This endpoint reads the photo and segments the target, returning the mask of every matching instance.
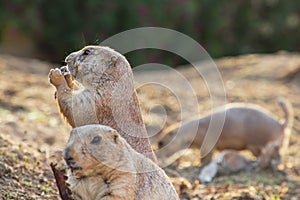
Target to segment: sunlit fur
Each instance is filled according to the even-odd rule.
[[[64,74],[58,69],[52,69],[49,74],[50,82],[57,88],[57,100],[60,111],[66,120],[72,127],[76,127],[89,124],[101,124],[109,126],[117,130],[134,149],[155,161],[155,156],[151,148],[140,110],[139,104],[134,86],[132,70],[126,58],[119,53],[107,47],[97,46],[87,46],[82,49],[72,53],[65,58],[69,72]]]
[[[69,181],[71,190],[75,199],[91,200],[106,199],[142,199],[146,200],[159,199],[165,200],[174,199],[179,199],[173,186],[166,175],[163,170],[158,167],[154,162],[137,152],[113,129],[109,127],[100,125],[87,125],[73,129],[66,147],[63,153],[65,160],[69,162],[70,170]],[[97,142],[93,142],[94,137],[100,137],[101,139],[97,138]]]

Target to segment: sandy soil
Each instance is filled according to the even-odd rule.
[[[271,55],[251,55],[223,58],[216,61],[220,73],[226,90],[226,102],[249,102],[258,104],[268,109],[281,120],[284,115],[277,104],[277,97],[284,97],[292,103],[294,110],[294,123],[290,145],[287,157],[283,164],[285,173],[275,173],[268,171],[257,173],[240,173],[229,176],[219,176],[211,183],[207,185],[202,184],[196,179],[200,171],[199,151],[190,151],[175,163],[166,169],[182,199],[300,199],[300,103],[300,54],[279,53]],[[48,82],[47,76],[49,69],[55,67],[54,65],[36,60],[12,57],[7,55],[0,55],[0,181],[0,198],[5,199],[58,199],[58,194],[49,164],[53,159],[55,152],[64,148],[70,129],[63,121],[60,116],[53,95],[54,89]],[[216,104],[221,103],[223,85],[214,80],[216,76],[207,63],[198,63],[195,67],[189,66],[177,67],[176,72],[167,70],[161,71],[152,70],[146,71],[134,70],[137,89],[145,122],[150,135],[154,135],[159,130],[177,122],[184,121],[196,116],[202,115],[211,111],[212,95],[216,100]],[[203,79],[195,69],[205,73]],[[205,80],[210,84],[206,85]],[[154,136],[151,140],[156,140]]]

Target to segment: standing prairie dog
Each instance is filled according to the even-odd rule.
[[[162,169],[151,160],[133,149],[115,130],[107,126],[99,125],[86,125],[80,127],[74,128],[70,134],[70,138],[64,151],[63,156],[70,169],[69,179],[68,180],[73,197],[77,200],[119,200],[123,199],[150,200],[180,200],[172,184]]]
[[[184,143],[189,142],[191,148],[200,148],[202,144],[209,125],[212,116],[217,117],[226,114],[223,128],[216,144],[203,144],[204,145],[213,147],[212,151],[210,151],[208,155],[201,155],[201,160],[204,165],[211,161],[214,149],[221,150],[227,149],[242,150],[249,150],[257,157],[263,153],[279,153],[276,150],[275,145],[271,145],[266,149],[265,147],[271,142],[276,145],[277,143],[273,141],[279,141],[280,146],[285,150],[287,148],[290,135],[290,131],[289,129],[292,125],[292,111],[288,103],[280,100],[279,104],[283,110],[285,118],[285,122],[281,123],[276,119],[266,110],[256,105],[252,104],[237,103],[227,104],[225,108],[221,108],[216,112],[199,119],[189,121],[180,126],[174,127],[170,129],[167,128],[166,131],[161,133],[158,138],[158,147],[161,149],[158,155],[161,159],[165,159],[186,146]],[[274,156],[269,155],[264,157],[266,159],[262,167],[264,168]],[[193,133],[189,130],[195,130],[195,126],[199,127],[197,133]],[[182,134],[177,134],[179,127]]]
[[[89,124],[101,124],[109,126],[117,130],[127,141],[134,149],[152,159],[156,160],[155,156],[151,148],[150,144],[140,110],[139,104],[134,86],[132,70],[126,58],[119,53],[107,47],[97,46],[87,46],[82,49],[67,56],[65,61],[68,65],[61,68],[51,69],[49,75],[50,83],[56,87],[57,102],[61,113],[66,120],[73,128],[76,127]]]

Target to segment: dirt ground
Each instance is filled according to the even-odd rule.
[[[226,102],[246,102],[258,104],[268,109],[279,119],[283,119],[283,114],[277,103],[277,97],[284,97],[292,103],[294,112],[294,122],[288,154],[283,163],[284,172],[277,172],[265,171],[257,173],[240,173],[227,176],[218,176],[209,184],[201,184],[197,179],[200,169],[199,151],[189,151],[175,163],[165,168],[182,199],[270,199],[274,200],[283,199],[300,199],[300,65],[300,54],[294,54],[281,52],[273,55],[249,55],[217,59],[216,63],[221,74],[226,92]],[[70,129],[63,121],[60,116],[54,98],[54,89],[48,82],[47,76],[49,69],[58,66],[32,59],[18,58],[7,55],[0,55],[0,179],[0,199],[58,199],[58,193],[49,165],[57,151],[62,150],[67,140]],[[138,94],[145,122],[150,135],[154,135],[159,129],[164,128],[176,122],[184,121],[196,116],[202,115],[211,111],[212,96],[221,99],[223,86],[213,81],[207,86],[204,80],[195,69],[205,70],[206,63],[198,63],[196,67],[186,66],[176,68],[176,73],[165,70],[134,71]],[[214,80],[215,73],[208,71],[208,78]],[[189,89],[185,88],[186,82],[190,85]],[[150,139],[155,141],[155,135]]]

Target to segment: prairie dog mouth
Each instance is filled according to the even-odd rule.
[[[74,171],[82,170],[82,167],[78,166],[75,161],[68,161],[70,160],[66,161],[66,162],[68,166],[70,170],[71,168],[72,173]]]
[[[63,75],[70,74],[70,72],[68,68],[68,66],[62,66],[60,69],[60,70],[62,74]]]
[[[68,65],[64,66],[63,65],[60,69],[60,70],[62,74],[62,75],[66,76],[67,75],[72,75],[74,78],[76,76],[74,68]]]
[[[72,172],[82,170],[82,167],[78,167],[80,166],[76,167],[75,166],[73,167],[68,167],[70,168]]]

